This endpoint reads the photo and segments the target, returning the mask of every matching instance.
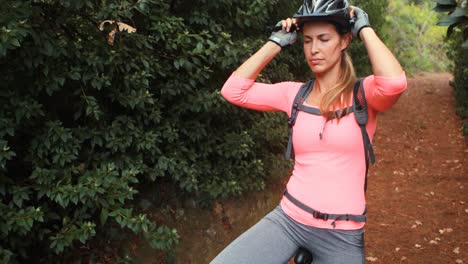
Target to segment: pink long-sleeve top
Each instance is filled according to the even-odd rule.
[[[292,140],[294,148],[295,158],[293,170],[287,185],[288,192],[301,202],[317,211],[333,214],[354,214],[359,215],[363,213],[366,205],[364,187],[366,168],[362,135],[353,113],[343,116],[338,123],[336,119],[327,122],[325,117],[299,111],[296,121]],[[272,84],[258,83],[253,80],[242,78],[233,74],[226,82],[221,91],[222,96],[233,104],[250,109],[264,111],[283,111],[290,117],[292,104],[297,93],[303,83],[295,82],[283,82]],[[366,128],[372,142],[376,127],[376,116],[378,112],[387,110],[394,105],[407,86],[405,72],[398,78],[386,78],[372,75],[364,78],[363,84],[368,105],[369,119]],[[332,224],[333,220],[326,220],[317,219],[294,204],[284,196],[280,204],[285,213],[290,217],[300,223],[320,228],[333,228]],[[362,228],[365,223],[350,221],[340,220],[335,223],[335,229],[349,230]],[[323,133],[322,139],[318,136]],[[311,107],[316,106],[304,104]]]

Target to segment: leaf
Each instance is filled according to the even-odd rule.
[[[447,37],[450,37],[452,34],[455,28],[458,24],[452,24],[454,25],[450,25],[447,30]]]
[[[10,43],[12,45],[16,47],[20,47],[21,46],[18,40],[19,39],[12,39]]]
[[[462,8],[458,7],[449,15],[452,17],[462,17],[467,15],[468,13],[468,8]]]
[[[131,26],[130,26],[127,24],[121,22],[117,22],[118,27],[119,31],[127,31],[129,33],[133,33],[137,31],[137,29]]]
[[[109,215],[109,211],[105,208],[104,207],[101,211],[100,217],[100,221],[103,226],[105,224],[107,220]]]
[[[137,31],[137,29],[126,24],[121,22],[117,22],[113,20],[106,20],[102,22],[101,22],[98,27],[100,31],[108,31],[106,37],[108,44],[112,46],[114,42],[115,34],[117,30],[121,32],[125,31],[129,33],[133,33]]]
[[[434,11],[439,12],[448,12],[452,11],[455,7],[456,6],[450,5],[440,5],[438,4],[437,6],[433,8]]]
[[[440,26],[447,26],[458,23],[459,22],[464,18],[462,17],[457,17],[447,16],[438,21],[437,25]]]
[[[435,2],[442,5],[455,5],[457,4],[455,0],[432,0]]]
[[[462,45],[463,48],[468,48],[468,38],[467,41],[466,39]]]
[[[73,80],[79,80],[81,76],[78,72],[75,72],[69,75],[69,77]]]
[[[13,198],[13,202],[16,206],[21,207],[22,207],[23,201],[22,197],[21,197],[18,195],[14,195]]]

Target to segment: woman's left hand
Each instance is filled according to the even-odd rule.
[[[371,27],[367,13],[360,8],[352,6],[350,14],[353,19],[352,26],[352,35],[362,40],[366,48],[372,67],[374,75],[383,77],[398,78],[402,76],[403,70],[397,59]]]
[[[369,21],[368,14],[363,10],[357,7],[352,6],[352,8],[350,14],[353,19],[352,26],[352,33],[354,37],[359,37],[359,33],[363,28],[371,26]]]

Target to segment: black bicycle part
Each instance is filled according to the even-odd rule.
[[[311,264],[313,260],[313,257],[311,253],[306,249],[302,247],[300,247],[297,252],[294,258],[294,260],[295,264]]]

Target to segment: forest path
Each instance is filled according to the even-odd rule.
[[[377,160],[376,165],[371,168],[368,193],[369,221],[366,227],[366,244],[367,262],[372,263],[468,263],[468,176],[467,169],[468,153],[467,144],[462,134],[460,121],[455,112],[453,89],[449,84],[451,74],[431,73],[420,73],[409,79],[408,88],[393,109],[380,115],[374,142]]]

